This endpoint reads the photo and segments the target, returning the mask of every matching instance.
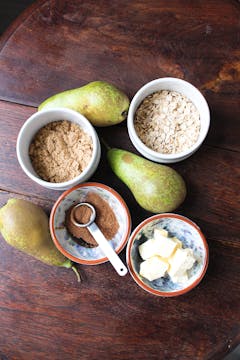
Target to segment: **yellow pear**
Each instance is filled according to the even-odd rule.
[[[49,265],[70,268],[75,272],[78,278],[80,282],[80,277],[72,262],[59,252],[55,246],[50,235],[48,218],[44,211],[38,206],[28,201],[22,199],[12,198],[0,209],[0,232],[8,244],[41,261]]]
[[[64,91],[52,96],[39,105],[38,111],[52,109],[58,107],[65,107],[77,111],[83,115],[95,126],[103,127],[117,124],[126,119],[129,106],[129,100],[125,93],[124,93],[114,85],[104,81],[93,81],[82,87]]]

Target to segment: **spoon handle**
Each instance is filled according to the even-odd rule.
[[[99,245],[101,249],[109,260],[114,268],[120,276],[122,276],[126,275],[128,271],[126,267],[123,263],[120,258],[113,249],[95,222],[94,222],[87,226],[87,227],[89,231]]]

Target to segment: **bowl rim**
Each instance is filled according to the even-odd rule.
[[[116,248],[115,252],[118,254],[123,250],[126,245],[130,235],[131,229],[131,217],[130,212],[125,202],[119,193],[118,193],[113,189],[107,185],[101,183],[95,182],[88,182],[79,184],[63,192],[54,204],[51,211],[50,216],[49,222],[50,232],[52,239],[55,245],[58,249],[64,256],[77,263],[88,265],[97,265],[109,261],[107,257],[103,257],[99,259],[94,260],[90,260],[80,259],[68,253],[62,246],[59,242],[56,235],[54,225],[55,214],[58,207],[64,198],[77,189],[84,187],[94,187],[101,188],[109,192],[121,203],[122,207],[125,212],[127,221],[127,228],[126,233],[118,247]]]
[[[205,237],[199,227],[193,221],[186,217],[178,214],[172,213],[164,213],[160,214],[156,214],[144,220],[135,228],[130,237],[127,245],[126,254],[126,260],[129,271],[132,277],[137,284],[142,288],[148,292],[155,295],[165,297],[173,297],[177,296],[182,295],[188,292],[198,285],[204,276],[206,272],[208,266],[209,260],[209,248]],[[137,234],[144,226],[154,220],[164,218],[168,218],[166,217],[175,218],[181,220],[187,223],[191,226],[195,228],[200,236],[205,250],[205,256],[204,261],[203,268],[197,279],[187,287],[183,289],[174,291],[168,291],[166,292],[153,289],[141,281],[134,269],[132,263],[131,256],[131,251],[132,245]]]
[[[101,154],[101,148],[99,139],[97,133],[95,129],[88,119],[83,115],[74,110],[62,107],[58,107],[56,108],[38,111],[34,113],[25,121],[20,129],[17,137],[16,146],[17,159],[22,169],[29,178],[44,187],[47,187],[53,189],[60,190],[64,187],[68,187],[85,177],[92,168],[97,159],[98,164],[100,160],[99,151]],[[91,133],[92,143],[93,147],[93,151],[91,159],[89,163],[85,169],[78,175],[68,181],[56,183],[47,181],[37,176],[27,169],[24,162],[22,158],[22,153],[20,147],[20,143],[23,137],[26,130],[36,118],[43,116],[42,114],[53,113],[56,112],[61,112],[76,116],[81,121],[88,127]],[[47,125],[52,121],[45,123]],[[40,129],[45,125],[38,127]],[[77,123],[80,127],[81,127],[81,124]],[[66,120],[72,122],[72,120]],[[58,120],[53,120],[54,121]]]
[[[198,149],[201,145],[205,139],[208,133],[210,125],[210,112],[208,104],[204,96],[199,89],[189,82],[185,80],[179,78],[169,77],[164,77],[162,78],[158,78],[151,81],[142,86],[136,93],[133,98],[130,104],[127,120],[127,124],[129,135],[131,134],[130,138],[132,137],[136,143],[136,145],[133,142],[133,145],[139,148],[144,152],[157,159],[170,160],[176,160],[185,156],[190,155]],[[134,116],[137,109],[133,110],[136,105],[136,101],[137,103],[140,96],[141,97],[145,90],[152,86],[156,84],[162,83],[165,81],[172,83],[176,83],[183,84],[184,86],[189,88],[197,94],[203,103],[205,115],[205,123],[206,127],[205,131],[189,149],[177,153],[171,154],[167,154],[158,152],[150,148],[144,144],[138,136],[135,130],[134,123]],[[147,95],[146,96],[140,101],[140,104]],[[200,117],[201,119],[201,113],[199,110]],[[149,95],[154,92],[153,90]]]

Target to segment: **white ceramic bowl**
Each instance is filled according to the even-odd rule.
[[[181,295],[187,293],[199,284],[206,272],[208,266],[209,254],[208,245],[204,236],[199,227],[189,219],[181,215],[170,213],[166,213],[162,214],[158,214],[146,219],[138,225],[131,235],[127,246],[126,257],[129,270],[132,277],[137,284],[143,289],[154,295],[166,297],[171,297]],[[182,243],[182,248],[192,248],[196,261],[193,267],[188,272],[188,279],[183,283],[174,283],[168,275],[150,282],[139,274],[140,268],[140,263],[143,261],[140,256],[138,247],[145,241],[153,236],[154,229],[159,227],[167,230],[171,237],[176,236]]]
[[[88,180],[96,170],[100,160],[101,152],[100,144],[97,133],[89,121],[82,115],[75,111],[65,108],[58,108],[54,109],[34,113],[24,124],[20,130],[17,140],[16,150],[17,152],[17,157],[21,167],[28,177],[40,185],[53,190],[63,190],[68,189],[78,184]],[[88,165],[80,175],[66,182],[56,183],[48,182],[40,178],[33,168],[29,155],[29,147],[37,131],[48,123],[58,120],[67,120],[78,124],[84,131],[90,135],[93,145],[93,151],[91,160]]]
[[[202,144],[208,132],[210,124],[210,114],[208,105],[205,99],[198,89],[188,82],[184,80],[176,78],[167,78],[162,78],[154,80],[148,83],[138,90],[131,102],[128,114],[127,123],[129,136],[136,149],[145,157],[156,162],[163,163],[174,163],[185,159],[193,154]],[[134,121],[135,113],[142,101],[149,95],[159,90],[169,90],[178,92],[190,99],[199,111],[201,127],[199,136],[197,142],[190,148],[182,152],[174,154],[165,154],[157,152],[149,148],[141,141],[136,132],[134,126]]]

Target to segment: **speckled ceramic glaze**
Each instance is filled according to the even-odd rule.
[[[173,296],[180,295],[190,290],[200,282],[206,271],[208,263],[208,246],[204,236],[198,226],[190,220],[182,216],[175,214],[159,214],[145,220],[135,229],[130,238],[127,248],[127,261],[130,273],[135,281],[144,289],[156,295],[163,296]],[[184,283],[174,283],[168,275],[162,278],[150,281],[143,277],[139,274],[140,268],[140,263],[143,261],[140,256],[138,248],[141,244],[153,236],[153,230],[158,227],[167,230],[170,236],[172,237],[176,236],[182,243],[183,248],[191,248],[197,260],[194,265],[193,268],[188,271],[188,281]]]
[[[131,221],[129,211],[125,203],[118,193],[109,187],[99,183],[84,183],[64,192],[56,202],[52,210],[50,217],[50,229],[53,240],[58,249],[67,257],[76,262],[89,265],[93,265],[102,263],[108,260],[103,253],[99,246],[92,248],[88,248],[80,245],[75,242],[65,226],[65,221],[66,211],[75,203],[84,201],[89,192],[97,194],[107,201],[110,206],[113,210],[117,219],[119,226],[119,228],[115,236],[109,242],[118,254],[123,249],[126,244],[130,234],[131,228]]]

